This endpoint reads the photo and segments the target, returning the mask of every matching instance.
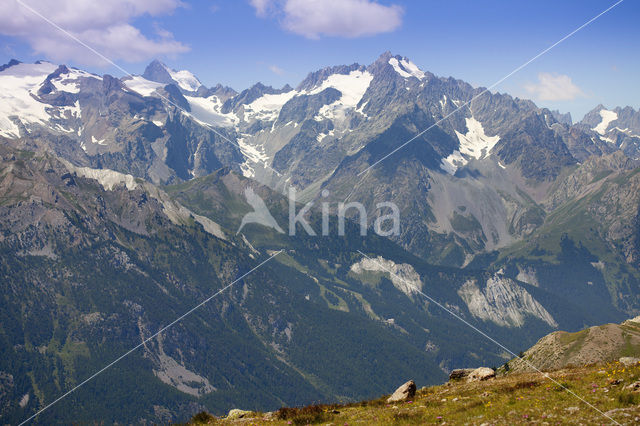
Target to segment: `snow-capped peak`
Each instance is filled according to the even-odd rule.
[[[325,105],[319,112],[319,115],[328,118],[344,118],[344,114],[346,110],[356,108],[363,97],[373,79],[373,75],[367,71],[354,70],[347,74],[334,74],[327,77],[319,86],[307,94],[317,94],[328,88],[333,88],[342,93],[341,97],[335,102],[329,105]]]
[[[166,67],[167,72],[168,72],[173,80],[177,82],[180,87],[184,90],[189,91],[197,91],[202,85],[201,83],[195,75],[189,71],[185,70],[176,71]]]
[[[370,85],[373,75],[367,71],[354,70],[346,74],[337,73],[329,75],[313,88],[298,90],[292,90],[276,94],[265,94],[248,104],[244,105],[244,120],[258,119],[268,121],[276,120],[281,109],[287,102],[297,96],[310,95],[316,95],[329,88],[336,89],[341,93],[341,97],[333,103],[323,106],[319,112],[319,117],[334,119],[340,119],[344,117],[345,111],[356,108]]]
[[[405,58],[399,60],[395,57],[389,58],[389,63],[394,69],[398,74],[405,78],[414,77],[421,80],[425,77],[425,73],[416,65],[412,62]]]
[[[149,64],[142,75],[146,80],[166,84],[176,84],[183,90],[190,92],[196,92],[202,85],[201,83],[195,75],[189,71],[185,70],[177,71],[158,60],[155,60]]]
[[[52,83],[58,91],[64,91],[70,93],[79,93],[80,89],[79,84],[79,78],[91,78],[99,80],[102,80],[102,77],[76,68],[70,68],[65,70],[67,72],[61,74],[57,77],[51,80]]]
[[[56,70],[57,66],[48,62],[39,62],[34,64],[19,63],[6,68],[0,72],[0,135],[11,138],[20,136],[19,127],[16,123],[16,119],[24,123],[45,123],[51,118],[45,109],[48,105],[36,100],[37,90],[49,74]]]

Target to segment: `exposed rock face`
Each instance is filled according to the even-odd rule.
[[[631,107],[627,107],[623,108],[617,107],[612,110],[608,110],[602,105],[598,105],[595,109],[585,115],[584,119],[576,126],[590,133],[595,137],[609,145],[613,148],[622,150],[625,154],[633,158],[638,158],[640,153],[640,111],[636,111]]]
[[[416,385],[414,381],[410,380],[398,388],[386,401],[390,403],[396,402],[405,401],[415,396],[416,389]]]
[[[534,286],[539,288],[539,284],[537,274],[534,268],[530,267],[524,267],[518,266],[518,274],[516,278],[518,280]]]
[[[475,280],[468,281],[458,290],[458,294],[466,304],[472,315],[486,321],[491,321],[498,325],[510,327],[521,327],[524,323],[527,314],[544,321],[552,327],[557,327],[556,321],[542,305],[537,301],[522,287],[512,280],[497,273],[487,281],[486,287],[482,290]]]
[[[441,78],[420,69],[408,59],[386,52],[372,64],[328,67],[310,74],[297,88],[274,89],[258,83],[238,94],[220,85],[206,89],[191,72],[174,70],[155,60],[141,76],[118,79],[51,64],[21,64],[15,60],[0,68],[0,89],[6,93],[6,108],[0,108],[0,134],[13,146],[47,149],[81,167],[107,168],[156,183],[168,183],[200,177],[226,166],[280,191],[293,184],[310,199],[321,200],[321,189],[328,189],[332,201],[359,200],[372,212],[376,203],[393,201],[402,213],[402,231],[393,241],[426,260],[450,266],[464,266],[477,254],[500,249],[535,232],[550,212],[541,208],[550,182],[566,175],[567,167],[617,151],[638,159],[640,140],[640,113],[630,108],[607,111],[602,105],[574,126],[570,116],[538,107],[532,102],[482,90],[454,78]],[[390,141],[409,140],[433,124],[433,128],[399,153],[393,164],[378,166],[361,180],[357,175],[396,147]],[[606,239],[611,239],[633,228],[615,223]],[[620,201],[625,209],[634,205],[625,194],[608,200],[609,206]],[[24,88],[14,92],[13,81],[28,73]],[[625,246],[629,260],[638,259],[631,242]],[[620,223],[609,207],[600,214]],[[469,106],[449,116],[457,107],[473,99]],[[377,217],[369,216],[369,226]]]
[[[459,380],[467,377],[476,369],[470,368],[466,368],[464,369],[458,369],[452,370],[449,376],[450,381],[451,380]]]
[[[625,389],[634,392],[639,392],[640,390],[640,381],[637,381],[629,385],[625,386]]]
[[[164,352],[163,343],[161,337],[158,337],[157,354],[147,348],[147,354],[153,360],[155,367],[153,370],[155,376],[159,378],[162,382],[174,387],[180,391],[196,397],[214,392],[217,389],[211,385],[208,379],[186,368],[186,367]]]
[[[351,266],[351,271],[359,275],[364,271],[369,271],[380,272],[384,274],[389,274],[391,281],[396,288],[409,296],[416,293],[422,289],[422,282],[419,275],[410,264],[397,264],[380,256],[375,259],[371,259],[365,258]]]
[[[61,160],[64,165],[72,172],[77,175],[98,181],[105,190],[113,191],[116,186],[123,185],[130,191],[143,187],[150,196],[158,201],[162,204],[164,212],[173,223],[180,225],[187,223],[192,218],[202,225],[206,232],[221,239],[227,239],[219,225],[208,218],[194,213],[188,209],[171,199],[165,192],[154,186],[135,178],[131,175],[122,173],[108,169],[94,169],[87,167],[77,167],[65,160]],[[74,179],[70,174],[70,179]]]
[[[481,367],[472,371],[467,377],[467,381],[471,382],[476,381],[483,381],[495,378],[496,374],[494,370],[490,368],[485,367]]]
[[[480,382],[486,380],[492,379],[496,376],[496,372],[491,368],[484,367],[480,367],[473,370],[467,379],[467,381],[472,382]]]

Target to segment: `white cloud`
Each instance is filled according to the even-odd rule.
[[[271,7],[274,2],[272,1],[274,0],[250,0],[250,4],[256,9],[256,14],[261,17],[265,17],[266,16],[268,11]]]
[[[574,84],[569,76],[561,74],[543,73],[538,73],[538,83],[525,85],[525,88],[529,94],[534,96],[536,99],[544,101],[564,101],[573,100],[579,97],[585,96],[583,91],[576,85]]]
[[[276,65],[269,65],[269,70],[276,74],[280,76],[284,75],[285,71],[281,68]]]
[[[344,37],[351,38],[367,36],[394,31],[402,24],[403,9],[397,5],[385,6],[373,0],[250,0],[251,5],[256,9],[256,14],[262,17],[273,15],[281,18],[281,25],[289,31],[314,39],[324,36]]]
[[[144,15],[155,17],[171,13],[183,3],[179,0],[109,0],[105,1],[85,0],[22,0],[22,2],[110,59],[135,62],[162,55],[171,55],[188,51],[188,47],[175,39],[172,34],[166,31],[158,31],[158,38],[153,39],[146,36],[129,22]],[[62,32],[51,25],[15,0],[3,0],[0,4],[0,34],[14,37],[26,41],[36,54],[45,56],[49,59],[61,62],[70,60],[85,64],[104,64],[100,58]]]

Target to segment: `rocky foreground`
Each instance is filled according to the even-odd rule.
[[[603,364],[570,368],[547,373],[518,373],[504,374],[482,380],[475,380],[466,375],[440,386],[424,387],[411,395],[412,382],[405,383],[394,395],[405,393],[406,398],[395,402],[388,402],[392,398],[388,395],[375,400],[343,405],[315,405],[298,408],[282,408],[276,412],[260,413],[232,410],[228,416],[220,418],[202,412],[191,420],[190,425],[219,424],[245,424],[249,425],[274,424],[329,424],[338,425],[361,424],[447,424],[492,425],[535,423],[540,424],[640,424],[640,363],[636,362],[631,365],[616,361]]]

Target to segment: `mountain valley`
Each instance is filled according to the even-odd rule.
[[[97,421],[134,423],[183,421],[203,410],[220,415],[237,406],[256,411],[272,411],[284,406],[357,401],[385,393],[407,376],[429,386],[444,382],[451,370],[462,365],[500,366],[553,330],[573,332],[595,325],[622,321],[640,314],[640,113],[629,107],[608,109],[600,104],[580,122],[531,102],[423,71],[407,58],[386,52],[370,65],[331,66],[311,73],[296,86],[276,89],[259,83],[241,92],[219,85],[207,89],[194,74],[153,61],[141,76],[101,76],[44,61],[30,64],[12,61],[0,68],[0,270],[4,287],[0,326],[0,416],[8,423],[21,422],[138,344],[130,356],[36,419],[40,423]],[[256,223],[243,224],[243,217],[255,210],[248,193],[260,198],[281,229],[287,229],[291,212],[313,202],[307,219],[319,235],[324,216],[330,218],[326,235],[311,236],[300,226],[294,236]],[[375,207],[388,201],[399,207],[400,232],[387,238],[372,232],[375,221],[389,212]],[[369,214],[363,236],[355,209],[351,209],[344,236],[338,232],[339,203],[360,202]],[[147,341],[165,326],[219,291],[224,291],[175,326]],[[469,327],[467,321],[515,353],[509,353]]]

